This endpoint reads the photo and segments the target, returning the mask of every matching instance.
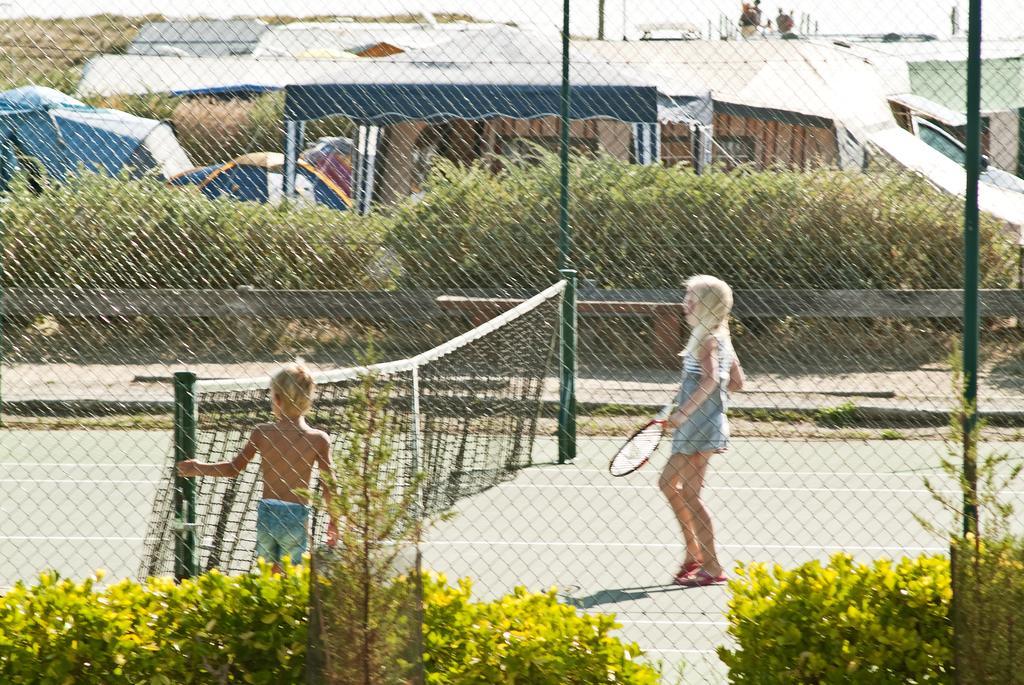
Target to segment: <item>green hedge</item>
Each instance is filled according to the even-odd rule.
[[[689,169],[631,165],[606,156],[580,157],[573,159],[571,181],[575,261],[582,275],[607,288],[679,287],[681,276],[694,273],[714,273],[739,288],[955,288],[961,285],[962,218],[960,201],[942,194],[912,174],[842,172],[831,169],[693,173]],[[549,282],[556,266],[559,189],[557,157],[540,152],[538,165],[508,164],[496,175],[490,160],[467,168],[441,162],[431,173],[423,202],[406,204],[398,213],[392,244],[402,256],[406,283],[415,286],[494,287],[509,284],[537,287]],[[1004,287],[1013,283],[1014,262],[996,221],[985,216],[981,224],[983,283],[988,287]]]
[[[960,543],[956,551],[954,583],[956,590],[954,618],[956,635],[956,660],[960,681],[965,683],[1002,685],[1021,681],[1021,665],[1024,661],[1024,538],[986,539],[978,542],[972,538]]]
[[[36,586],[17,585],[0,599],[0,681],[7,685],[166,685],[218,683],[281,684],[303,682],[307,639],[308,566],[287,567],[283,575],[274,575],[265,564],[258,574],[230,577],[214,572],[177,584],[168,579],[151,579],[144,584],[125,581],[100,589],[93,578],[79,583],[44,573]],[[425,651],[427,679],[431,683],[519,683],[525,684],[614,682],[646,685],[658,682],[658,671],[639,660],[643,652],[634,644],[624,644],[610,634],[617,626],[609,616],[583,615],[558,603],[553,593],[533,594],[517,589],[513,595],[491,602],[472,602],[468,580],[450,588],[443,577],[428,577],[425,586]]]
[[[855,563],[849,555],[836,554],[826,566],[815,560],[790,571],[757,563],[741,568],[737,578],[730,582],[731,596],[728,609],[729,633],[737,642],[736,649],[719,648],[719,656],[729,668],[731,683],[946,683],[952,681],[952,628],[948,615],[952,595],[948,560],[934,556],[897,561],[879,560],[870,565]]]
[[[546,154],[538,165],[509,165],[497,175],[485,164],[464,168],[441,162],[433,171],[425,197],[363,216],[320,208],[289,211],[252,203],[211,201],[185,189],[167,188],[155,180],[131,181],[87,174],[37,196],[17,185],[0,208],[5,233],[7,285],[220,288],[244,284],[284,288],[378,288],[398,285],[417,288],[542,287],[551,282],[556,268],[558,183],[556,158]],[[961,286],[961,221],[957,202],[935,191],[914,176],[849,173],[825,169],[807,172],[781,171],[692,174],[689,170],[629,165],[604,156],[575,159],[572,179],[577,260],[582,276],[609,288],[678,287],[681,276],[698,272],[715,273],[739,288],[955,288]],[[982,221],[982,285],[1005,288],[1014,282],[1015,263],[994,219]]]
[[[155,178],[135,181],[84,173],[62,185],[52,184],[41,194],[33,194],[24,184],[16,183],[0,207],[0,220],[4,227],[4,284],[8,286],[37,287],[222,289],[246,285],[270,288],[372,289],[389,287],[393,277],[381,245],[388,227],[384,219],[321,208],[286,210],[255,203],[209,199],[190,188],[170,188]]]

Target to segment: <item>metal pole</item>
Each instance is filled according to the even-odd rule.
[[[177,580],[198,576],[198,560],[196,554],[195,526],[196,520],[196,503],[195,478],[182,478],[176,474],[175,479],[174,503],[175,525],[175,546],[174,575]],[[189,372],[175,372],[174,377],[175,403],[174,410],[174,449],[175,463],[194,458],[196,453],[196,415],[195,394],[196,374]]]
[[[577,315],[576,298],[577,272],[572,269],[563,269],[559,272],[567,282],[562,301],[561,320],[561,337],[562,343],[559,357],[561,374],[558,431],[559,452],[558,463],[564,464],[576,458],[576,400],[575,387],[576,365],[576,331]]]
[[[569,268],[571,262],[570,258],[571,242],[569,213],[570,103],[570,43],[569,38],[570,0],[563,0],[562,59],[562,73],[560,107],[560,186],[559,259],[558,266],[559,270]]]
[[[560,115],[560,194],[559,271],[568,283],[563,299],[561,315],[560,377],[559,440],[559,451],[558,462],[563,464],[574,459],[576,454],[576,412],[575,389],[576,354],[576,317],[575,292],[576,272],[571,267],[571,242],[569,204],[570,84],[570,0],[563,0],[562,57],[562,73]]]
[[[978,189],[981,161],[981,120],[980,115],[981,93],[981,0],[970,0],[968,18],[967,107],[966,170],[967,179],[964,212],[964,290],[963,363],[964,382],[963,395],[963,473],[965,481],[963,527],[964,534],[978,533],[977,486],[977,384],[980,338],[979,270],[980,272]]]
[[[598,0],[598,29],[597,40],[605,40],[605,28],[606,6],[606,0]]]
[[[5,239],[6,233],[4,224],[0,220],[0,427],[3,427],[2,411],[3,411],[2,388],[2,370],[4,346],[4,333],[3,322],[5,298],[6,290],[4,286],[4,264],[6,255],[5,248]]]

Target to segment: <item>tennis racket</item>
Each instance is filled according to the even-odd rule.
[[[664,407],[658,415],[642,427],[635,431],[609,462],[609,471],[612,476],[619,477],[627,475],[634,472],[646,464],[657,448],[662,438],[665,425],[675,403],[674,401]]]

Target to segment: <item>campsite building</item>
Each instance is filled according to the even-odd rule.
[[[824,164],[856,168],[863,163],[862,145],[867,133],[895,125],[886,105],[881,80],[868,63],[832,47],[791,40],[761,40],[753,41],[691,41],[579,42],[581,49],[603,61],[638,70],[656,84],[663,98],[661,113],[661,157],[665,163],[694,165],[694,119],[701,118],[690,104],[690,117],[674,117],[672,104],[698,102],[707,97],[713,141],[711,158],[727,166],[748,163],[761,167],[779,165],[803,169]]]
[[[350,58],[354,56],[369,58],[386,57],[411,50],[418,50],[445,44],[465,34],[488,30],[496,24],[473,22],[452,22],[438,23],[429,15],[425,15],[425,21],[417,23],[336,21],[332,22],[297,22],[270,26],[261,36],[251,53],[256,57],[325,58]]]
[[[441,156],[463,164],[495,154],[529,155],[535,147],[557,149],[561,48],[555,35],[540,35],[504,25],[389,26],[390,43],[383,32],[357,37],[355,27],[334,23],[287,25],[262,34],[254,55],[218,57],[143,55],[109,55],[88,62],[78,93],[96,95],[165,92],[180,95],[243,95],[287,88],[286,123],[291,149],[285,159],[285,176],[292,174],[305,120],[332,115],[349,117],[358,127],[352,198],[356,208],[365,212],[372,202],[393,202],[419,190],[432,159]],[[877,132],[897,127],[885,95],[892,89],[876,63],[857,52],[833,43],[798,40],[698,41],[575,41],[572,46],[573,144],[584,150],[601,150],[626,161],[691,165],[698,173],[708,162],[803,168],[826,164],[859,170],[868,164],[868,141]],[[376,38],[403,51],[379,57],[358,57],[354,50]],[[332,45],[344,48],[340,56],[332,56]]]
[[[881,81],[868,64],[837,49],[793,41],[657,41],[621,42],[575,42],[579,56],[596,69],[600,64],[656,86],[659,94],[658,158],[665,164],[683,164],[699,169],[710,160],[728,167],[745,164],[807,168],[824,164],[859,169],[866,163],[864,145],[870,133],[896,126],[885,99]],[[384,203],[416,191],[435,154],[464,164],[488,154],[528,154],[532,146],[557,150],[559,128],[556,116],[525,119],[498,117],[473,122],[454,120],[436,122],[408,121],[389,126],[383,131],[378,171],[377,198]],[[636,161],[634,132],[628,123],[604,119],[572,122],[572,144],[583,151],[603,151],[621,159]],[[411,52],[403,56],[409,60],[423,59],[421,53]],[[470,49],[456,42],[447,48]]]
[[[769,41],[576,41],[573,61],[593,73],[606,69],[654,84],[659,92],[660,134],[655,142],[659,158],[666,164],[686,164],[698,169],[712,160],[728,166],[750,163],[763,167],[778,164],[800,168],[829,163],[853,168],[862,162],[861,143],[867,131],[894,125],[877,75],[863,59],[834,46],[777,40]],[[512,84],[525,72],[549,69],[556,75],[560,70],[560,48],[556,36],[541,36],[503,25],[451,24],[362,24],[337,22],[320,24],[287,24],[264,31],[252,56],[212,58],[128,55],[99,57],[87,63],[78,92],[83,95],[165,92],[182,95],[265,92],[296,83],[335,83],[353,79],[371,86],[372,77],[404,79],[400,65],[417,72],[416,64],[448,65],[435,71],[438,87],[483,65],[505,63],[504,77]],[[390,201],[416,191],[431,160],[436,154],[464,163],[487,155],[527,153],[534,146],[557,148],[559,124],[554,113],[530,118],[490,117],[470,121],[454,119],[387,123],[381,133],[375,193],[379,201]],[[601,150],[625,160],[636,160],[632,123],[597,118],[572,122],[573,144],[583,150]],[[356,58],[356,51],[387,43],[403,50],[379,59]]]
[[[126,51],[127,55],[216,57],[251,54],[255,49],[261,36],[269,29],[266,23],[256,19],[194,19],[187,19],[151,22],[143,25],[135,39],[130,43]]]

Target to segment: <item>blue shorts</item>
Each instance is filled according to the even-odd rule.
[[[299,563],[307,548],[307,523],[310,509],[305,505],[273,499],[264,499],[259,502],[256,526],[256,556],[277,564],[283,557],[289,557],[294,565]]]

